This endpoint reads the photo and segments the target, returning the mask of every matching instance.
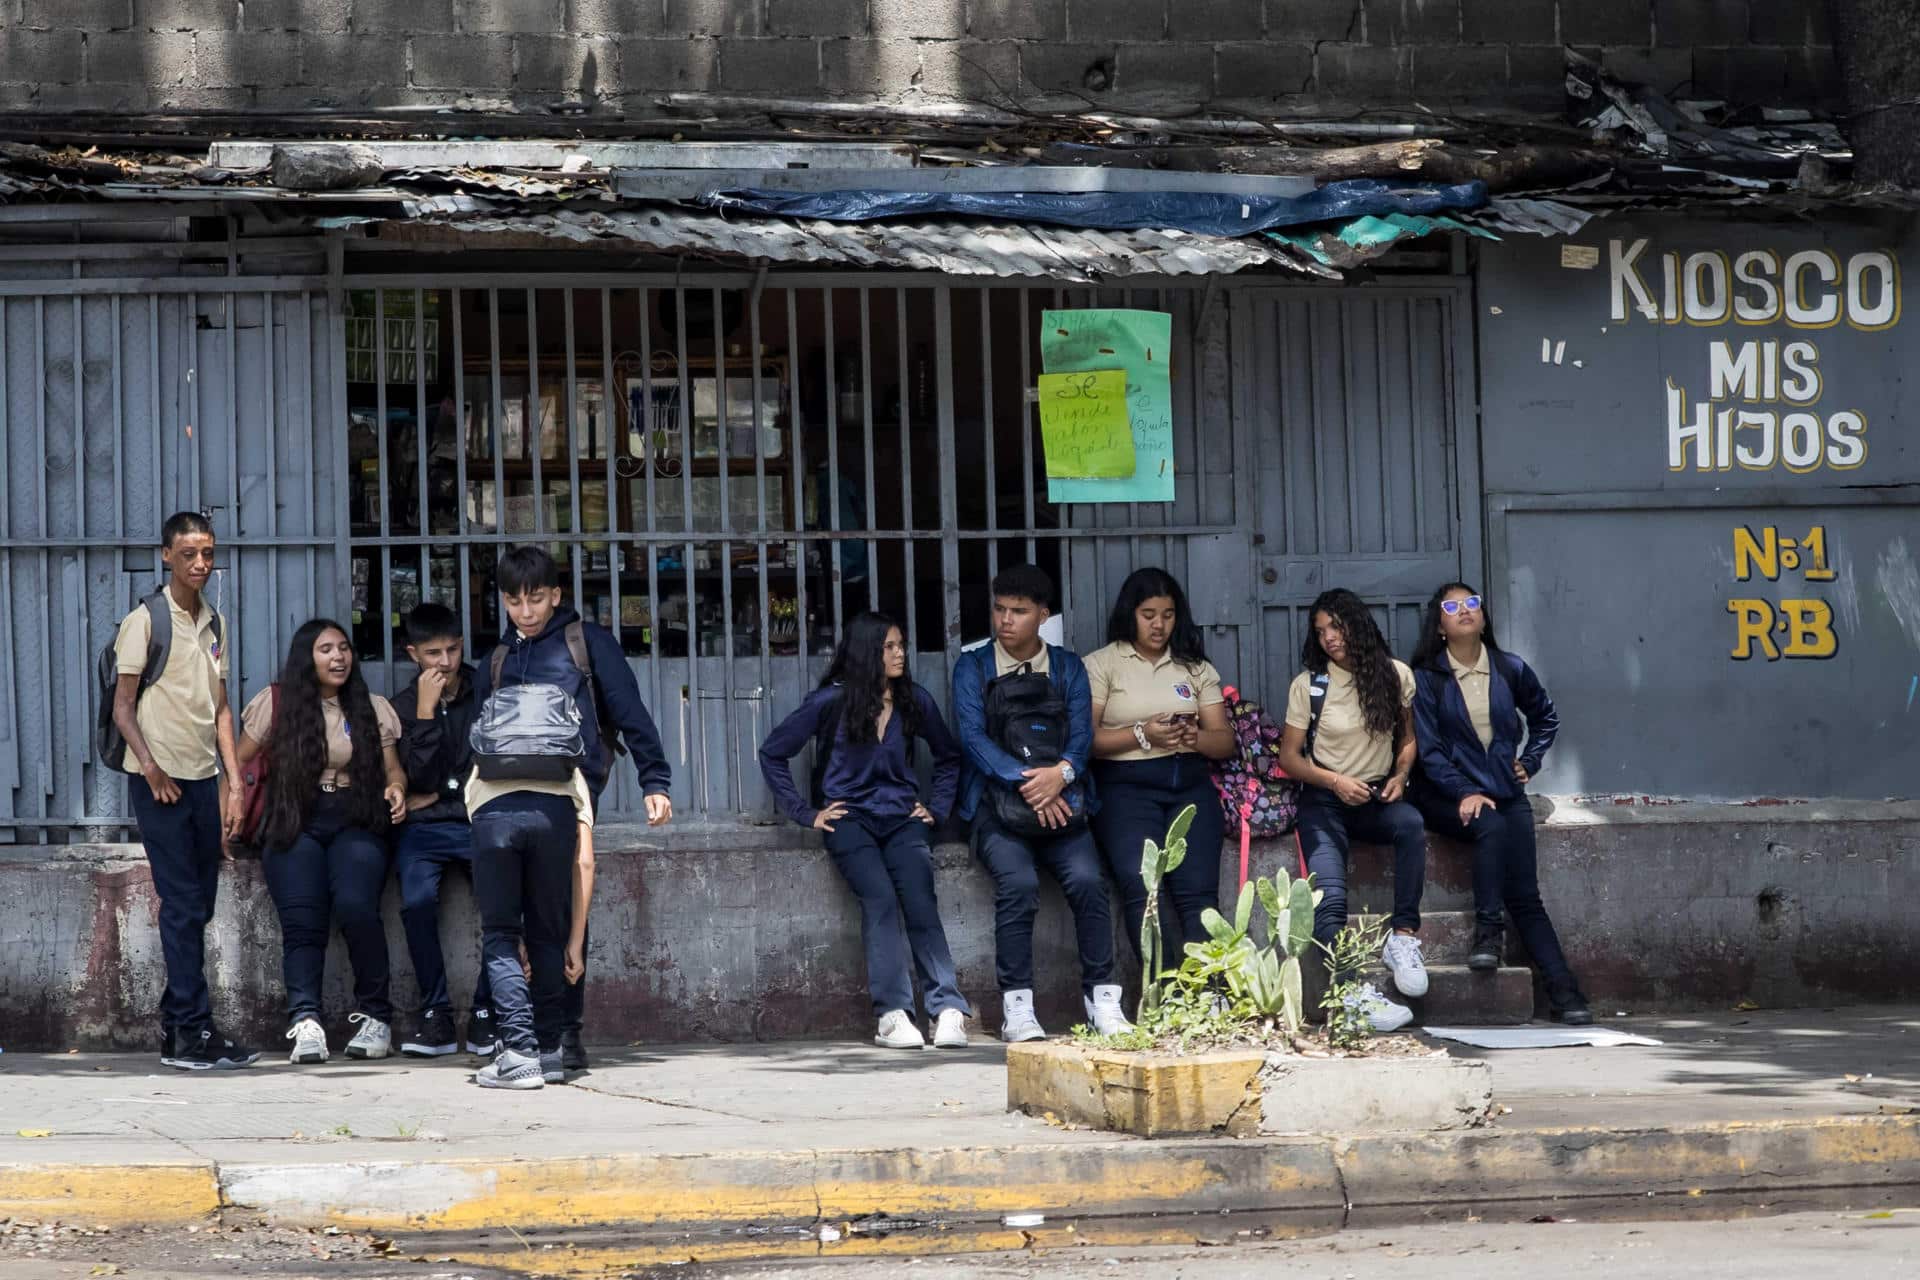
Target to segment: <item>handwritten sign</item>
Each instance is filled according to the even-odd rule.
[[[1127,414],[1133,442],[1134,466],[1131,475],[1107,478],[1063,478],[1049,474],[1048,497],[1051,502],[1171,502],[1174,497],[1174,465],[1170,377],[1171,317],[1168,313],[1122,309],[1043,311],[1041,337],[1042,366],[1047,374],[1096,372],[1117,369],[1125,372]]]
[[[1113,369],[1085,373],[1043,374],[1039,377],[1040,410],[1046,473],[1049,478],[1125,478],[1135,474],[1136,456],[1127,407],[1125,370]]]

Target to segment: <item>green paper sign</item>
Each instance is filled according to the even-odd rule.
[[[1047,373],[1039,376],[1040,411],[1046,475],[1050,478],[1125,478],[1133,476],[1136,464],[1134,440],[1129,422],[1125,370],[1115,369],[1081,373]]]
[[[1133,440],[1134,467],[1130,475],[1104,478],[1060,477],[1049,468],[1048,499],[1054,503],[1137,502],[1171,502],[1175,496],[1170,377],[1171,317],[1168,313],[1122,309],[1043,311],[1041,337],[1042,367],[1047,374],[1088,373],[1118,369],[1125,372],[1128,422]]]

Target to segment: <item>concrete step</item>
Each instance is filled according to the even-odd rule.
[[[1506,967],[1490,972],[1475,972],[1460,964],[1428,965],[1429,991],[1419,999],[1401,997],[1388,978],[1380,982],[1382,992],[1412,1008],[1417,1025],[1487,1025],[1491,1026],[1524,1024],[1533,1017],[1534,991],[1531,970],[1518,967]]]
[[[1444,964],[1463,965],[1470,953],[1474,939],[1474,913],[1470,911],[1423,911],[1419,936],[1424,957],[1429,966]],[[1377,924],[1384,930],[1388,916],[1371,914],[1353,916],[1355,924]]]

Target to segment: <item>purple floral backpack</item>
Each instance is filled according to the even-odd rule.
[[[1222,691],[1238,754],[1213,764],[1213,779],[1221,797],[1227,835],[1238,835],[1244,810],[1250,835],[1259,838],[1281,836],[1292,830],[1296,822],[1298,785],[1279,768],[1278,752],[1283,730],[1258,702],[1241,697],[1234,686],[1224,686]]]

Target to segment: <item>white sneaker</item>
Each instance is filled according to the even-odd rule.
[[[922,1049],[926,1047],[925,1039],[909,1014],[901,1009],[886,1012],[879,1020],[875,1043],[881,1047],[897,1049]]]
[[[1395,932],[1389,934],[1383,946],[1382,959],[1391,974],[1393,983],[1399,994],[1412,998],[1424,997],[1429,988],[1429,979],[1424,963],[1420,941],[1417,936]]]
[[[1102,1035],[1118,1035],[1134,1030],[1133,1024],[1126,1018],[1122,1004],[1122,988],[1116,984],[1103,984],[1095,987],[1091,997],[1082,997],[1088,1019],[1096,1032]]]
[[[526,1090],[543,1088],[545,1083],[540,1057],[520,1054],[510,1049],[502,1048],[491,1062],[474,1074],[472,1082],[483,1088]]]
[[[1046,1034],[1035,1016],[1033,1008],[1033,992],[1029,989],[1003,992],[1003,1024],[1000,1034],[1002,1040],[1007,1043],[1018,1043],[1046,1039]]]
[[[1369,983],[1347,996],[1344,1003],[1348,1009],[1365,1014],[1373,1031],[1377,1033],[1389,1033],[1407,1026],[1413,1019],[1411,1009],[1387,1000],[1374,985]]]
[[[359,1024],[359,1029],[346,1047],[346,1054],[349,1058],[364,1059],[380,1059],[389,1056],[392,1050],[392,1034],[388,1024],[363,1013],[349,1014],[349,1022]]]
[[[937,1016],[932,1045],[937,1048],[962,1048],[968,1045],[964,1010],[949,1007]]]
[[[311,1018],[303,1018],[287,1031],[286,1038],[295,1042],[289,1058],[290,1063],[296,1065],[320,1064],[328,1060],[329,1052],[324,1031],[318,1022]]]

